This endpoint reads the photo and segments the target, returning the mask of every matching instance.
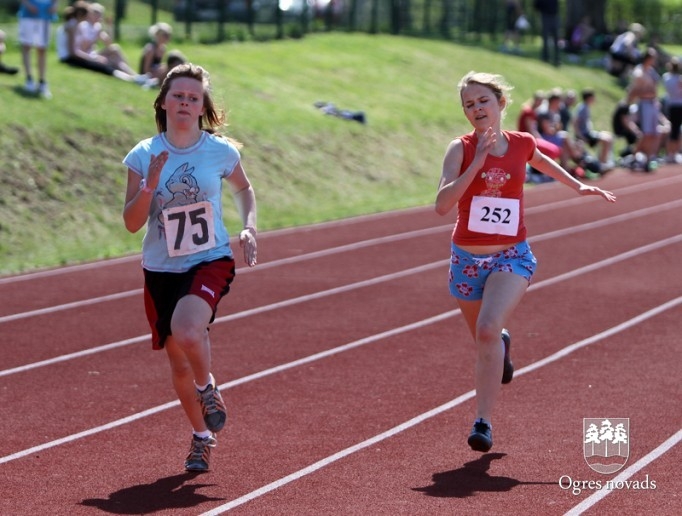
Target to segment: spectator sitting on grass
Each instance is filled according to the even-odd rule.
[[[618,78],[622,81],[626,81],[632,70],[640,61],[642,54],[638,47],[640,41],[646,33],[645,29],[640,23],[632,23],[626,31],[617,36],[609,48],[609,62],[607,70],[610,74]]]
[[[168,72],[178,65],[185,64],[188,62],[187,58],[178,50],[173,50],[168,53],[167,60],[167,68]]]
[[[595,28],[591,24],[590,16],[584,16],[578,24],[574,28],[569,39],[566,51],[572,54],[580,54],[592,50],[592,40],[596,32]]]
[[[614,110],[612,117],[612,129],[615,136],[621,137],[626,140],[626,145],[619,154],[624,159],[623,164],[627,165],[631,161],[630,158],[634,156],[635,149],[642,136],[642,132],[636,122],[636,106],[629,103],[626,98],[618,102]]]
[[[167,45],[170,40],[172,33],[172,27],[166,23],[160,22],[150,27],[149,32],[150,41],[143,47],[142,56],[141,56],[139,73],[155,79],[159,84],[163,81],[168,71],[168,67],[164,59],[166,55]]]
[[[523,104],[520,111],[517,126],[518,131],[532,134],[535,138],[537,147],[543,154],[556,161],[561,157],[562,151],[560,147],[550,141],[543,139],[538,129],[538,113],[542,107],[546,97],[543,91],[538,90],[534,93],[533,97]],[[545,175],[529,166],[527,177],[528,182],[539,182],[554,181],[551,177]]]
[[[562,125],[561,120],[560,110],[562,102],[562,97],[558,92],[554,91],[548,96],[546,108],[538,112],[538,131],[542,139],[549,141],[561,149],[561,154],[559,157],[559,164],[564,168],[568,170],[572,170],[576,175],[580,176],[582,172],[579,167],[571,167],[569,162],[573,161],[576,165],[580,164],[584,156],[584,151],[580,142],[576,142],[569,134]]]
[[[78,22],[75,33],[75,50],[77,55],[94,59],[108,65],[134,79],[138,84],[149,86],[156,84],[151,78],[135,72],[128,63],[120,46],[114,43],[110,36],[104,29],[102,22],[104,8],[100,3],[88,4],[88,10],[86,18]]]
[[[79,23],[87,18],[90,6],[86,1],[78,0],[63,10],[63,23],[57,30],[56,43],[57,53],[61,63],[112,76],[125,81],[144,85],[148,84],[148,78],[142,75],[130,74],[116,68],[109,63],[107,58],[96,53],[85,52],[76,45],[77,32]]]
[[[594,129],[591,116],[591,106],[595,102],[596,98],[595,92],[591,89],[584,89],[582,92],[582,102],[577,106],[574,121],[574,129],[576,138],[584,142],[589,147],[599,147],[599,159],[603,170],[608,170],[613,168],[612,151],[613,137],[608,131],[598,131]]]

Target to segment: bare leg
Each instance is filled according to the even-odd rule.
[[[26,77],[27,79],[32,76],[31,71],[31,47],[27,45],[22,45],[21,49],[22,55],[22,60],[25,72]]]
[[[128,75],[133,76],[137,75],[135,71],[128,64],[124,56],[120,47],[114,44],[109,46],[100,53],[108,59],[110,65]]]
[[[637,152],[642,152],[650,159],[657,156],[660,145],[660,136],[656,134],[647,134],[642,137],[638,143],[637,148]]]
[[[492,411],[500,391],[503,368],[504,350],[500,336],[503,328],[528,288],[528,282],[522,277],[513,273],[499,272],[490,275],[486,283],[482,301],[458,301],[463,314],[476,343],[477,353],[475,372],[475,380],[477,407],[476,417],[491,421]]]
[[[198,432],[202,432],[207,430],[203,417],[201,407],[197,398],[196,388],[194,384],[194,375],[186,356],[171,336],[166,340],[165,349],[169,358],[173,385],[182,407],[191,424],[194,431]]]
[[[206,429],[200,405],[197,399],[195,383],[202,385],[208,384],[210,380],[210,373],[211,361],[209,336],[207,328],[211,317],[211,310],[208,304],[197,296],[189,295],[180,299],[177,304],[171,322],[172,337],[168,338],[166,344],[167,353],[170,360],[174,387],[183,407],[195,431],[202,431]]]
[[[211,353],[208,332],[208,327],[211,316],[211,310],[208,304],[198,296],[188,295],[178,300],[171,322],[171,330],[174,340],[186,356],[197,384],[204,385],[210,382]]]
[[[40,81],[46,81],[46,48],[37,48],[36,52],[37,52],[38,76]]]
[[[600,154],[599,158],[601,163],[606,163],[611,161],[611,158],[613,142],[612,137],[606,133],[602,133],[600,136],[599,146],[600,148]]]

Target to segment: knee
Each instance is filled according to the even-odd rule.
[[[501,328],[496,324],[489,322],[482,322],[477,325],[477,342],[479,346],[479,350],[485,353],[490,353],[498,347],[501,340]]]
[[[170,363],[171,371],[172,375],[177,378],[194,378],[194,375],[188,360],[175,360],[171,359]]]
[[[172,325],[172,334],[174,339],[180,348],[186,351],[201,346],[206,337],[207,329],[202,326],[194,324],[183,323]]]

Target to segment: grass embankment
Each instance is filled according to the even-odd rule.
[[[443,152],[451,137],[469,129],[459,106],[455,88],[458,79],[471,69],[503,73],[515,87],[506,126],[513,129],[520,105],[537,89],[595,87],[599,99],[593,111],[597,127],[609,128],[610,111],[622,92],[604,71],[567,65],[557,69],[538,61],[535,54],[525,58],[439,41],[383,36],[331,34],[275,42],[208,45],[186,42],[176,44],[190,59],[211,71],[216,101],[228,111],[228,134],[243,142],[243,163],[254,184],[259,202],[259,227],[263,230],[431,203],[435,193]],[[152,105],[157,90],[148,91],[112,78],[60,65],[53,51],[49,58],[49,79],[54,98],[49,101],[28,97],[22,91],[23,76],[0,76],[2,119],[0,126],[2,191],[0,198],[0,274],[138,252],[142,234],[130,235],[124,229],[121,218],[126,172],[120,161],[136,142],[155,133]],[[340,108],[365,111],[367,125],[324,115],[312,105],[316,101],[330,101]],[[234,233],[239,226],[228,195],[225,210],[229,229]],[[5,64],[19,64],[18,49],[10,45]],[[136,62],[140,46],[131,42],[123,51]]]

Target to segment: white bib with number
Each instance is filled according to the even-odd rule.
[[[520,216],[520,201],[517,199],[513,199],[479,196],[474,196],[471,203],[468,228],[470,231],[488,234],[498,234],[512,236],[516,235],[518,232]]]
[[[215,236],[213,211],[211,203],[207,201],[165,209],[162,213],[168,254],[172,257],[192,254],[215,247]]]

